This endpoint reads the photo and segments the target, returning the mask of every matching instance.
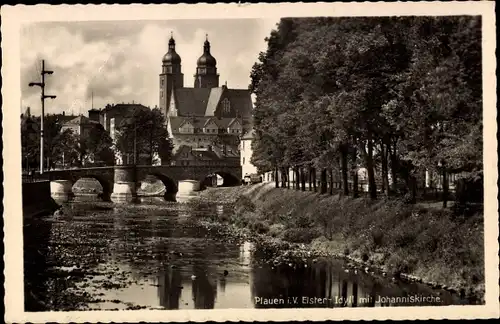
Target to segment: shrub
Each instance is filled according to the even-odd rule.
[[[317,237],[321,236],[320,235],[316,230],[310,229],[304,229],[290,228],[284,231],[283,238],[285,240],[294,243],[307,243],[305,244],[311,243],[311,241]]]
[[[269,226],[264,222],[260,221],[256,221],[250,224],[250,229],[255,232],[259,234],[264,234],[268,232],[269,230]]]
[[[279,238],[283,236],[285,230],[285,226],[282,224],[273,224],[269,227],[269,232],[267,233],[273,237],[275,237]]]
[[[235,203],[237,207],[237,213],[240,213],[244,211],[249,211],[254,212],[256,209],[255,205],[251,200],[251,199],[245,196],[240,196]]]
[[[379,229],[375,229],[371,232],[373,244],[375,248],[379,247],[383,245],[384,233]]]

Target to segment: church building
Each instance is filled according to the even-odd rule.
[[[238,144],[242,133],[250,128],[252,105],[249,89],[229,89],[227,84],[220,86],[216,59],[211,55],[209,38],[204,42],[203,51],[197,62],[197,66],[194,76],[194,88],[184,87],[184,75],[181,68],[181,56],[177,53],[175,40],[172,36],[169,41],[168,52],[163,56],[161,73],[159,77],[159,107],[166,117],[169,133],[174,143],[174,155],[178,152],[181,147],[188,147],[192,150],[203,151],[213,151],[222,158],[239,156]]]

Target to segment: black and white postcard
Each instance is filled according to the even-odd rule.
[[[6,322],[132,322],[342,320],[495,318],[499,317],[495,27],[494,2],[470,2],[139,5],[49,5],[2,7],[2,66]]]

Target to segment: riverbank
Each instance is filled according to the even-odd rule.
[[[199,199],[222,202],[232,205],[235,209],[234,216],[221,218],[219,221],[243,228],[275,242],[288,242],[297,247],[305,245],[312,253],[346,258],[360,267],[407,280],[426,283],[434,287],[454,291],[466,296],[475,296],[483,299],[484,291],[483,214],[479,212],[467,217],[454,216],[452,210],[404,204],[402,201],[381,199],[375,202],[361,198],[356,199],[325,195],[307,191],[303,192],[288,189],[274,188],[274,184],[265,183],[247,187],[211,188],[199,193]]]

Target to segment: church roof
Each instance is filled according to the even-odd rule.
[[[252,103],[250,94],[250,90],[244,89],[227,89],[225,94],[233,105],[239,110],[239,114],[245,116],[251,116],[252,112]]]
[[[210,96],[205,110],[204,113],[206,116],[213,116],[220,101],[224,88],[220,87],[221,88],[212,88],[210,92]]]
[[[207,88],[179,88],[175,89],[175,93],[176,105],[180,115],[184,115],[203,116],[205,113],[205,108],[207,104],[211,89]]]
[[[149,110],[151,109],[141,104],[135,103],[121,103],[119,104],[108,105],[103,109],[101,110],[101,114],[102,113],[109,111],[116,110],[114,111],[126,112],[138,110]]]
[[[99,124],[98,122],[90,119],[82,115],[79,116],[68,121],[64,124],[82,125],[83,124]]]
[[[214,116],[216,110],[222,98],[228,98],[232,106],[238,109],[238,115],[251,116],[252,108],[252,104],[249,90],[243,89],[229,89],[225,87],[219,87],[217,88],[177,88],[174,95],[176,107],[179,116]]]

